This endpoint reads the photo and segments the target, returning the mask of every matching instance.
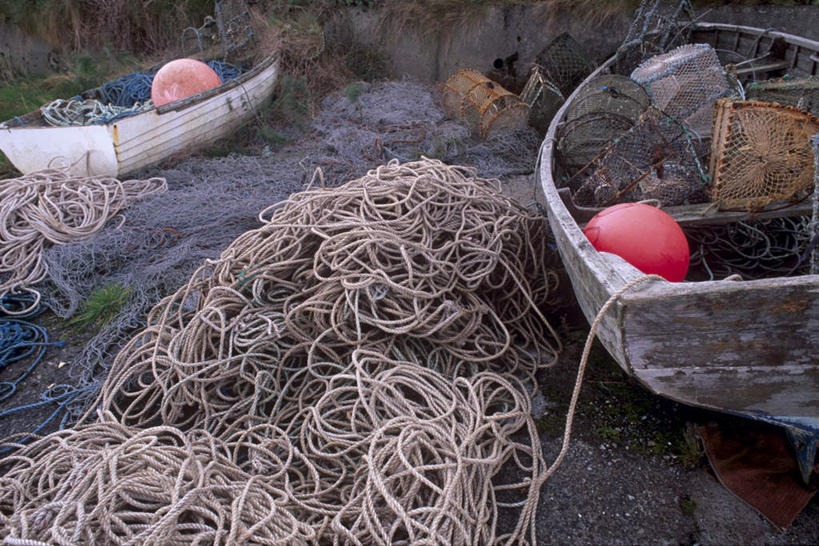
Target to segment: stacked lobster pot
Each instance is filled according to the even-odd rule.
[[[631,79],[645,88],[651,98],[653,104],[701,139],[710,137],[714,105],[717,99],[730,95],[732,91],[716,53],[708,44],[685,44],[667,53],[650,58],[637,67],[631,74]]]

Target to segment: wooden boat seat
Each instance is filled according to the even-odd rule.
[[[785,60],[779,60],[762,64],[750,65],[736,68],[736,73],[738,77],[747,76],[756,76],[756,79],[766,79],[768,73],[784,70],[787,70],[790,66],[789,62]]]

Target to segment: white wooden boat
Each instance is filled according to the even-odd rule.
[[[58,127],[42,126],[40,112],[36,111],[0,124],[0,149],[17,169],[24,174],[50,167],[68,167],[70,173],[77,176],[124,176],[173,156],[190,153],[230,134],[251,118],[262,104],[272,96],[278,72],[277,58],[270,56],[249,71],[210,90],[103,125]]]
[[[744,416],[785,426],[796,450],[804,478],[809,478],[819,437],[819,274],[748,281],[723,280],[679,283],[646,281],[622,295],[601,321],[598,336],[605,347],[622,368],[655,394],[686,404]],[[568,107],[583,85],[599,74],[609,72],[614,65],[614,57],[599,67],[567,100],[551,122],[541,150],[540,180],[554,237],[585,317],[591,322],[608,299],[630,281],[643,274],[614,254],[597,252],[580,229],[596,210],[573,208],[568,188],[557,188],[559,166],[556,161],[555,137]],[[694,25],[691,42],[708,43],[721,53],[754,49],[754,58],[775,40],[788,46],[783,59],[763,59],[754,67],[745,67],[761,72],[786,68],[791,74],[816,75],[819,68],[819,43],[789,34],[726,24],[701,23]],[[704,205],[665,208],[682,225],[704,221]],[[736,220],[748,214],[734,212],[708,217],[707,222]]]

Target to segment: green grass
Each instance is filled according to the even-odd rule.
[[[689,497],[685,496],[685,497],[680,498],[680,506],[681,510],[684,514],[688,516],[692,516],[695,514],[697,506],[696,502]]]
[[[66,326],[81,332],[93,327],[99,329],[109,323],[121,310],[130,296],[131,290],[118,284],[111,284],[100,288],[91,293],[80,312],[66,322]]]
[[[93,55],[85,54],[72,55],[69,68],[65,73],[51,76],[17,77],[0,83],[0,122],[31,112],[58,98],[69,98],[124,74],[138,70],[150,62],[123,51],[113,52],[105,47],[101,52]]]
[[[63,78],[47,77],[36,77],[38,78],[19,79],[0,85],[0,120],[7,120],[32,111],[58,98],[68,98],[84,90],[75,81]]]

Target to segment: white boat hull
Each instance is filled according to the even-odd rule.
[[[272,96],[279,65],[270,58],[252,71],[215,89],[103,125],[56,127],[7,127],[0,124],[0,149],[18,170],[25,174],[46,168],[68,168],[70,174],[77,176],[124,176],[174,156],[190,153],[229,135],[254,116],[257,109]]]

